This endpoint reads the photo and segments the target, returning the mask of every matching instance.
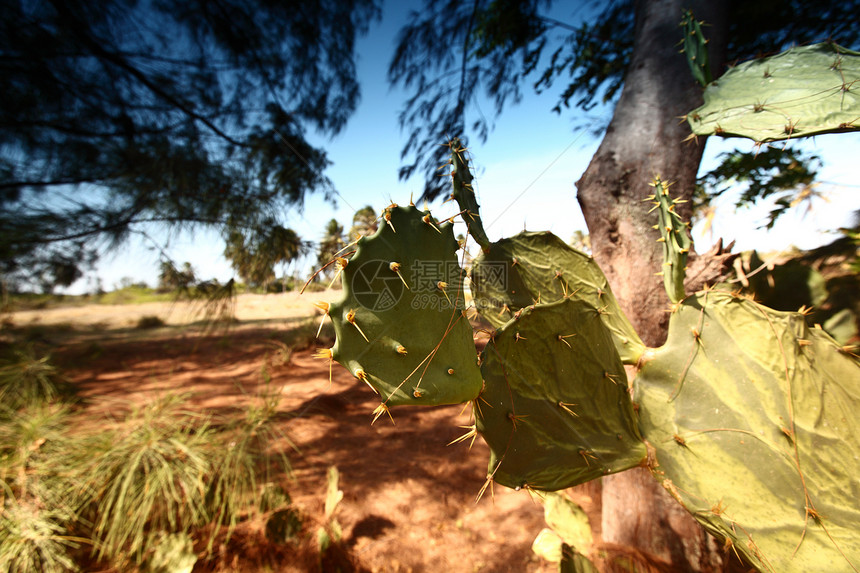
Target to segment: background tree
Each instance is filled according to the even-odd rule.
[[[353,242],[357,237],[371,234],[377,230],[378,226],[377,216],[372,206],[368,205],[363,208],[357,210],[353,217],[353,222],[348,234],[348,239]]]
[[[189,289],[197,282],[196,274],[190,262],[186,261],[183,265],[181,270],[175,266],[171,260],[165,260],[161,262],[158,283],[158,291],[163,292],[174,292],[181,295],[189,295]]]
[[[422,169],[428,176],[424,196],[431,199],[445,191],[447,183],[434,176],[446,150],[437,144],[451,137],[475,136],[486,140],[492,118],[476,112],[478,99],[486,96],[495,103],[496,115],[519,98],[527,77],[539,92],[562,78],[568,83],[554,109],[558,114],[572,105],[587,110],[600,103],[611,104],[613,111],[600,146],[577,185],[579,202],[588,226],[593,252],[628,317],[645,342],[655,347],[665,339],[667,297],[654,275],[661,270],[662,257],[645,198],[652,193],[648,183],[656,173],[674,182],[673,195],[691,200],[705,141],[684,142],[690,131],[676,119],[701,104],[701,88],[695,84],[683,55],[679,54],[681,9],[690,8],[697,19],[705,20],[713,75],[719,77],[724,64],[783,49],[788,44],[832,39],[848,48],[857,45],[859,1],[766,0],[761,2],[678,0],[610,0],[596,4],[579,3],[577,10],[597,6],[582,24],[569,25],[546,15],[553,2],[542,0],[477,0],[462,2],[430,0],[402,31],[389,70],[390,83],[406,88],[411,94],[401,114],[401,124],[412,132],[402,152],[407,161],[400,171],[404,178]],[[671,568],[683,570],[714,570],[720,567],[721,555],[684,511],[643,472],[626,472],[603,479],[603,541],[644,551]],[[692,289],[719,276],[722,257],[694,259],[688,274]],[[690,203],[685,203],[682,214],[690,218]]]
[[[343,226],[335,219],[331,219],[326,226],[324,234],[318,246],[317,255],[316,268],[322,269],[328,263],[334,259],[345,245]],[[329,276],[333,276],[336,271],[334,268],[327,267],[316,277],[321,279],[320,275]]]
[[[249,286],[262,287],[265,293],[270,283],[276,279],[275,269],[277,265],[287,263],[307,253],[309,248],[293,230],[285,228],[270,220],[249,232],[242,233],[232,229],[227,236],[224,255],[245,283]]]
[[[339,133],[360,98],[353,53],[356,40],[381,13],[376,0],[304,0],[288,3],[236,0],[210,0],[137,2],[130,0],[0,0],[0,98],[0,271],[8,281],[70,283],[80,275],[80,262],[94,260],[103,246],[114,246],[149,223],[175,228],[204,225],[222,228],[229,223],[238,234],[280,215],[288,204],[300,204],[305,193],[315,190],[331,191],[331,182],[321,173],[328,164],[324,151],[309,144],[304,132],[308,126],[328,135]]]

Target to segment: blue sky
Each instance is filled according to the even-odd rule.
[[[600,142],[579,126],[588,123],[576,109],[560,116],[550,111],[557,101],[557,90],[537,96],[525,88],[522,102],[505,110],[485,144],[473,139],[471,148],[484,221],[492,241],[523,230],[549,230],[568,241],[577,230],[587,231],[576,200],[574,183],[581,175]],[[406,137],[396,122],[404,95],[389,88],[386,75],[397,32],[408,15],[407,3],[388,3],[383,21],[358,43],[358,67],[362,93],[361,105],[342,133],[333,139],[313,138],[314,143],[324,148],[333,164],[326,172],[339,194],[335,207],[318,195],[308,196],[303,212],[290,212],[287,224],[308,240],[319,240],[326,222],[333,217],[349,229],[354,211],[369,204],[378,212],[392,201],[403,204],[420,195],[423,185],[420,175],[404,182],[397,177],[401,149]],[[850,224],[852,212],[860,208],[860,182],[856,177],[856,163],[860,157],[860,133],[818,137],[803,144],[820,155],[825,163],[820,190],[830,195],[830,202],[816,201],[814,211],[802,218],[800,211],[784,217],[770,233],[755,231],[769,211],[768,205],[735,213],[728,200],[720,202],[712,236],[703,236],[694,228],[693,238],[702,252],[719,236],[738,240],[737,249],[781,250],[793,244],[808,249],[828,241],[820,231]],[[201,277],[228,280],[234,273],[222,256],[223,242],[217,233],[201,232],[170,237],[167,250],[178,264],[189,261]],[[157,280],[159,252],[134,238],[126,247],[104,258],[96,271],[104,288],[110,290],[124,277],[154,285]],[[724,150],[752,148],[751,141],[709,139],[702,171],[714,167],[714,157]],[[430,207],[441,217],[457,211],[450,204],[441,206],[437,203]],[[69,292],[84,292],[92,286],[83,278]],[[570,16],[565,9],[554,15],[569,22]],[[309,261],[299,263],[300,273],[305,275]]]

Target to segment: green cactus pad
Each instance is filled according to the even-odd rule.
[[[428,213],[415,208],[390,206],[383,216],[385,222],[376,233],[358,240],[356,251],[343,271],[344,299],[331,304],[328,311],[334,326],[336,342],[331,352],[332,357],[379,393],[384,405],[432,405],[461,403],[476,398],[482,385],[471,327],[464,313],[463,271],[459,267],[455,254],[458,247],[450,224],[436,222]]]
[[[664,286],[670,300],[674,303],[681,301],[685,296],[684,283],[688,254],[692,244],[688,231],[689,224],[683,221],[675,210],[675,205],[685,201],[673,200],[669,195],[668,190],[669,184],[662,181],[657,176],[650,185],[655,188],[655,193],[648,199],[653,201],[655,206],[652,210],[657,210],[659,222],[657,228],[661,234],[660,242],[663,246],[663,268],[661,272],[664,280]]]
[[[759,570],[779,572],[856,571],[860,564],[860,505],[860,366],[819,329],[809,329],[800,314],[774,311],[731,293],[710,290],[685,300],[671,316],[668,343],[643,358],[645,364],[634,382],[643,436],[654,449],[652,472],[706,529],[721,538]]]
[[[704,87],[712,81],[712,77],[709,62],[707,46],[708,42],[704,36],[701,26],[702,22],[697,21],[690,10],[686,10],[683,14],[681,22],[681,26],[683,30],[684,37],[682,41],[683,47],[682,51],[686,56],[687,61],[693,75],[697,82]]]
[[[860,52],[851,51],[832,43],[822,43],[809,46],[793,48],[774,56],[744,63],[730,70],[704,90],[705,104],[686,115],[694,135],[740,136],[763,142],[860,129]]]
[[[466,154],[466,150],[458,138],[454,138],[448,143],[451,150],[451,172],[453,192],[451,196],[458,204],[461,210],[461,216],[474,240],[486,251],[491,244],[487,236],[480,218],[480,211],[475,192],[472,184],[473,178],[470,171]]]
[[[482,354],[482,372],[486,387],[475,403],[477,429],[491,448],[489,475],[496,483],[515,488],[526,487],[538,490],[559,490],[608,474],[641,465],[646,458],[646,450],[638,431],[627,387],[626,374],[610,335],[597,310],[582,300],[566,299],[528,308],[496,332]]]
[[[532,545],[532,550],[539,556],[551,562],[560,563],[566,560],[571,561],[579,561],[584,569],[572,569],[576,571],[596,571],[591,563],[584,555],[593,549],[594,540],[588,517],[584,510],[562,493],[546,492],[540,496],[544,505],[544,515],[548,528],[543,529],[538,535]]]
[[[591,257],[569,246],[551,232],[523,232],[513,237],[500,240],[474,260],[471,275],[471,289],[477,309],[494,327],[499,328],[519,310],[539,302],[546,303],[557,301],[566,297],[585,301],[599,310],[601,319],[612,335],[623,363],[634,364],[645,349],[645,346],[619,306],[603,273]]]

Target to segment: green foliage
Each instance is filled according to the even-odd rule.
[[[562,81],[563,88],[553,109],[557,114],[572,107],[587,111],[599,105],[610,104],[619,98],[633,54],[637,10],[647,10],[632,0],[610,0],[581,4],[574,10],[558,9],[563,4],[546,0],[477,2],[426,0],[401,31],[389,68],[389,84],[407,90],[409,96],[399,116],[400,125],[411,133],[402,151],[401,179],[407,179],[420,169],[425,175],[424,197],[430,199],[447,194],[446,182],[438,177],[437,167],[447,161],[446,150],[438,143],[457,136],[465,144],[470,136],[486,141],[494,118],[519,99],[524,89],[546,92]],[[742,61],[786,46],[818,42],[826,37],[846,47],[857,49],[860,33],[855,17],[860,11],[860,0],[764,0],[757,2],[729,2],[726,61]],[[495,114],[487,114],[484,100],[491,100]],[[679,28],[677,40],[684,41]]]
[[[11,403],[4,401],[0,409],[0,570],[13,572],[78,570],[71,556],[72,551],[88,541],[72,534],[78,520],[77,511],[83,502],[75,495],[73,478],[74,470],[66,453],[73,443],[67,436],[67,427],[70,411],[65,405],[33,401],[22,407],[11,408]]]
[[[317,252],[317,268],[323,268],[331,261],[335,260],[344,247],[346,243],[344,239],[344,227],[335,219],[331,219],[327,224],[324,234],[319,244]],[[334,271],[327,268],[322,272],[328,272],[332,277]]]
[[[627,390],[626,374],[609,331],[600,319],[600,312],[585,301],[568,298],[527,308],[494,334],[482,354],[481,373],[484,379],[484,389],[475,401],[477,430],[490,446],[489,479],[508,487],[542,490],[557,490],[643,464],[646,455]]]
[[[643,436],[654,449],[651,470],[664,486],[704,526],[761,571],[847,570],[860,552],[860,515],[852,488],[834,485],[859,472],[860,427],[856,413],[860,407],[860,380],[858,364],[819,329],[809,328],[800,314],[774,311],[728,292],[710,291],[689,298],[676,308],[670,320],[669,338],[664,346],[648,354],[634,384]]]
[[[144,570],[148,573],[190,573],[198,559],[193,548],[193,541],[187,533],[177,533],[171,534],[159,531],[150,542],[152,551],[145,561]]]
[[[212,475],[208,481],[207,504],[216,526],[211,535],[207,549],[211,551],[219,526],[227,526],[228,540],[233,529],[251,508],[258,507],[263,511],[267,511],[266,506],[290,505],[290,498],[285,489],[272,487],[273,474],[290,475],[291,465],[287,455],[273,449],[277,443],[293,446],[292,442],[279,427],[276,416],[282,394],[280,388],[268,388],[256,397],[245,410],[244,417],[222,426],[217,444],[226,444],[226,448],[216,454],[216,461]]]
[[[323,554],[333,543],[337,543],[341,541],[343,534],[341,525],[334,516],[340,502],[343,498],[343,492],[339,488],[339,473],[335,465],[328,468],[327,477],[327,484],[324,508],[324,524],[319,527],[317,531],[317,539],[320,553]]]
[[[206,527],[210,541],[201,556],[211,555],[216,537],[228,540],[236,525],[255,511],[268,511],[290,505],[289,496],[283,488],[274,496],[274,481],[290,474],[290,464],[286,452],[276,449],[292,443],[277,421],[280,390],[268,390],[252,397],[244,417],[221,420],[195,412],[187,403],[187,396],[168,395],[135,409],[124,417],[111,413],[111,419],[97,422],[97,431],[79,431],[72,405],[58,401],[67,394],[57,381],[63,379],[55,367],[29,350],[20,351],[4,367],[4,392],[0,406],[0,571],[77,571],[82,546],[91,546],[96,558],[120,568],[137,566],[149,571],[189,571],[199,556],[191,545]],[[265,504],[279,507],[264,507],[263,491],[269,491]]]
[[[190,262],[185,262],[181,270],[176,267],[171,260],[161,261],[157,291],[163,292],[188,293],[191,288],[197,281],[196,274]]]
[[[714,84],[709,85],[704,94],[705,104],[688,114],[687,118],[694,135],[745,136],[759,143],[827,133],[860,130],[857,122],[860,117],[860,54],[833,43],[824,43],[794,48],[770,57],[744,63],[728,71]]]
[[[166,325],[165,324],[164,320],[157,316],[152,315],[148,315],[140,318],[136,324],[136,328],[144,330],[149,329],[158,328]]]
[[[342,258],[343,299],[323,307],[332,319],[337,339],[333,349],[324,351],[323,355],[340,363],[381,396],[380,413],[392,405],[405,404],[420,405],[460,403],[476,397],[481,385],[472,333],[464,312],[463,271],[458,264],[455,254],[458,248],[450,223],[441,223],[413,206],[401,207],[391,205],[383,215],[384,224],[375,234],[357,240],[355,253],[348,261]]]
[[[227,234],[224,255],[246,284],[258,286],[264,286],[275,280],[275,265],[289,262],[308,252],[308,247],[294,231],[278,224],[272,219],[267,219],[251,229],[231,228]]]
[[[80,570],[69,553],[80,545],[79,540],[69,535],[66,529],[66,523],[71,520],[67,512],[60,510],[43,508],[31,502],[21,503],[13,499],[7,502],[0,512],[0,570],[16,573],[39,571],[46,573],[61,573]]]
[[[97,298],[100,304],[120,305],[127,304],[137,304],[151,302],[172,301],[175,295],[169,293],[159,293],[149,287],[138,285],[131,285],[105,293]]]
[[[347,237],[349,241],[353,241],[361,237],[370,235],[376,232],[379,226],[377,214],[372,206],[368,205],[356,211],[353,217],[352,224]]]
[[[1,1],[0,50],[3,56],[0,90],[4,95],[0,121],[0,273],[24,283],[69,284],[108,242],[114,245],[151,223],[178,228],[197,226],[252,225],[315,190],[329,191],[331,183],[322,173],[329,162],[324,151],[309,144],[304,131],[310,127],[330,136],[339,132],[357,106],[359,95],[354,56],[355,42],[381,14],[375,0],[315,2],[301,10],[283,3],[220,0],[216,7],[172,1],[148,3],[106,0],[96,4],[83,0],[36,4],[14,0]]]
[[[301,514],[294,508],[279,509],[271,514],[266,522],[265,529],[266,538],[270,541],[277,544],[283,544],[297,542],[303,526],[303,520]]]
[[[734,204],[738,207],[750,206],[760,199],[775,197],[775,206],[769,216],[765,228],[771,228],[779,217],[801,201],[815,196],[814,187],[821,161],[819,157],[791,147],[768,147],[752,151],[733,151],[719,155],[720,165],[699,177],[697,183],[699,187],[695,200],[694,209],[700,209],[729,190],[736,191],[739,187],[742,191]]]

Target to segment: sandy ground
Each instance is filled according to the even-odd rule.
[[[16,312],[9,315],[15,326],[38,325],[57,325],[72,326],[77,329],[96,329],[103,330],[134,327],[142,317],[157,317],[169,325],[189,325],[205,319],[200,303],[180,302],[160,302],[120,305],[109,305],[93,304]],[[320,292],[310,292],[301,296],[298,292],[265,295],[245,294],[237,296],[235,307],[235,317],[241,323],[275,320],[287,320],[314,315],[312,304],[317,300],[330,301],[340,297],[340,290],[328,290]]]

